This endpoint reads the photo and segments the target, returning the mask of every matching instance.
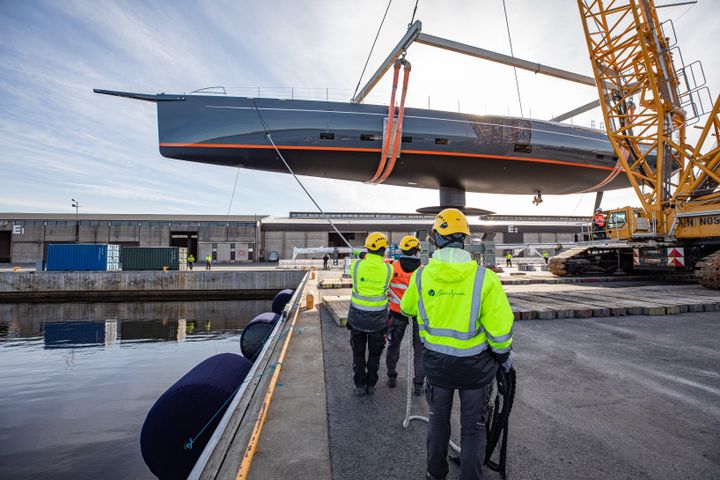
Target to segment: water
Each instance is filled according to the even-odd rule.
[[[155,401],[165,390],[199,362],[215,354],[225,352],[240,353],[239,332],[255,315],[270,310],[271,300],[82,304],[0,304],[0,478],[38,478],[43,477],[85,479],[135,479],[154,478],[142,460],[139,443],[140,432],[145,416]]]

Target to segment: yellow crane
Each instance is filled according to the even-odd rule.
[[[711,288],[720,288],[720,110],[720,96],[715,100],[697,141],[691,142],[687,136],[689,123],[705,113],[699,100],[700,86],[696,83],[698,68],[681,63],[677,69],[674,60],[681,57],[668,34],[672,24],[660,23],[653,0],[577,0],[607,133],[618,158],[617,168],[625,173],[641,204],[641,208],[627,207],[609,211],[602,231],[595,233],[603,239],[568,250],[550,261],[550,270],[557,275],[575,275],[614,270],[619,267],[625,271],[694,270],[700,283]]]

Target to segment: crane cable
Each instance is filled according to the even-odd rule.
[[[372,45],[364,66],[357,84],[352,98],[355,98],[364,74],[372,54],[378,38],[392,2],[392,0],[389,0],[388,4],[386,8]],[[416,6],[417,9],[417,3]]]
[[[315,200],[307,189],[294,172],[272,139],[270,131],[262,116],[255,100],[256,99],[252,99],[253,105],[260,121],[265,132],[265,137],[272,146],[290,173],[326,220],[347,246],[352,249],[353,247],[335,225],[330,218]]]
[[[505,0],[502,0],[503,7],[506,25],[509,43],[511,56],[514,57],[514,53],[509,23]],[[523,108],[522,103],[519,84],[517,73],[517,68],[513,67],[515,79],[517,93],[520,110],[521,116],[524,118]]]
[[[240,169],[238,166],[237,170],[233,188],[229,205],[227,213],[228,217],[230,214],[233,203],[237,185],[238,180],[240,171]]]

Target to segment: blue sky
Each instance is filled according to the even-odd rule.
[[[351,96],[387,1],[282,1],[0,1],[0,211],[29,212],[72,212],[70,198],[79,198],[83,212],[226,214],[237,170],[162,158],[158,153],[156,115],[153,104],[92,94],[93,88],[143,92],[183,92],[214,85],[237,87],[331,87],[336,94]],[[408,103],[438,108],[476,113],[519,114],[511,69],[416,45],[407,54],[413,66]],[[590,73],[575,0],[532,1],[507,0],[516,56],[583,73]],[[417,18],[422,19],[425,32],[503,52],[509,52],[501,1],[420,0]],[[438,204],[435,191],[305,178],[306,185],[326,210],[412,211],[419,207]],[[720,2],[701,0],[697,6],[660,10],[673,17],[685,60],[702,59],[712,93],[720,92],[720,57],[713,42],[720,30]],[[313,206],[289,175],[241,170],[232,210],[236,214],[268,213],[282,215],[291,210],[314,210]],[[526,115],[545,119],[594,99],[593,89],[518,71]],[[532,208],[529,197],[468,194],[468,204],[505,213],[588,214],[594,196],[547,197],[542,206]],[[394,0],[366,75],[373,71],[405,31],[415,1]],[[613,207],[634,201],[626,191],[608,194],[603,205]],[[574,120],[587,125],[602,118],[597,110]],[[375,90],[380,97],[386,97],[390,89],[386,79]]]

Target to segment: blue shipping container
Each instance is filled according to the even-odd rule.
[[[46,271],[104,271],[108,270],[108,245],[84,244],[52,244],[48,246]]]

